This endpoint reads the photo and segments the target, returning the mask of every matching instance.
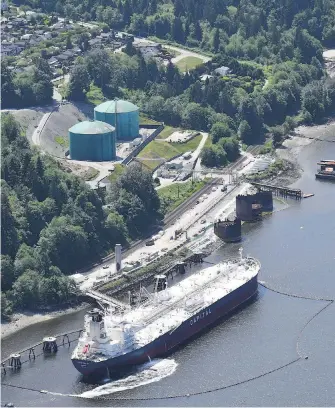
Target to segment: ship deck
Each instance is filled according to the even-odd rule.
[[[79,349],[90,339],[84,334],[88,331],[85,330],[77,348],[77,358],[96,360],[100,360],[121,355],[142,347],[151,342],[166,332],[174,330],[198,311],[209,306],[244,284],[258,273],[260,266],[256,260],[248,259],[241,262],[230,262],[208,267],[182,280],[178,284],[158,293],[148,302],[118,316],[108,316],[104,318],[107,335],[117,325],[128,325],[133,327],[134,341],[118,345],[111,341],[100,345],[95,353],[93,348],[91,353],[83,355]]]

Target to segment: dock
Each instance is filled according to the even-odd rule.
[[[284,197],[292,197],[298,200],[300,200],[305,197],[304,196],[304,195],[300,189],[294,189],[287,187],[273,186],[275,185],[266,184],[255,182],[250,182],[250,184],[251,184],[260,190],[265,191],[271,191],[276,195]]]

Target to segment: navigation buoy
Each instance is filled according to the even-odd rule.
[[[21,359],[20,361],[21,355],[19,354],[11,354],[10,357],[10,364],[9,362],[11,368],[17,369],[21,368]]]
[[[56,341],[56,337],[47,337],[43,338],[43,351],[46,352],[57,352],[58,349]]]

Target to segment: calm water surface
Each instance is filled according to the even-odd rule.
[[[50,395],[2,387],[2,403],[11,401],[17,406],[150,406],[335,406],[335,303],[331,304],[302,330],[308,321],[325,306],[328,302],[286,296],[261,287],[257,298],[252,304],[235,314],[229,319],[174,353],[171,357],[177,365],[173,374],[151,384],[109,395],[109,397],[126,397],[135,399],[131,401],[105,401],[68,396]],[[314,197],[297,202],[291,200],[289,208],[275,213],[258,224],[248,228],[243,243],[244,252],[257,258],[263,263],[259,279],[278,291],[305,297],[335,299],[335,184],[315,180],[316,162],[323,158],[335,158],[335,143],[314,142],[301,152],[299,159],[304,171],[302,178],[293,185],[305,192],[315,193]],[[81,382],[81,378],[72,365],[70,358],[72,349],[61,349],[54,358],[40,359],[29,368],[25,366],[20,373],[6,376],[2,381],[39,390],[43,389],[64,394],[78,395],[95,387]],[[4,355],[40,340],[45,334],[62,332],[82,327],[84,311],[29,327],[2,341],[2,351]],[[228,255],[237,254],[239,245],[225,246],[212,254],[209,260],[216,263]],[[301,354],[308,357],[277,371],[248,382],[244,381],[284,365],[297,358],[297,338]],[[156,396],[186,395],[231,385],[239,382],[244,382],[240,385],[222,390],[188,397],[149,399]],[[335,125],[325,130],[324,136],[335,141]],[[149,398],[139,402],[135,398]]]

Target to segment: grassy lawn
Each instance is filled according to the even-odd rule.
[[[156,138],[157,139],[165,139],[169,137],[174,132],[179,130],[178,128],[174,128],[170,126],[165,126],[164,128]]]
[[[192,183],[192,181],[188,181],[185,183],[175,183],[169,186],[167,186],[157,190],[159,196],[161,200],[163,212],[168,213],[175,209],[178,206],[187,199],[194,193],[199,190],[205,185],[205,181],[196,181]]]
[[[85,181],[90,181],[94,179],[98,176],[99,172],[98,170],[90,167],[88,171],[86,172],[84,177]]]
[[[170,49],[163,46],[163,48],[162,46],[163,50],[174,57],[176,57],[180,55],[182,53],[180,52],[179,51]]]
[[[122,175],[126,168],[127,167],[121,164],[117,163],[115,164],[114,165],[115,169],[114,170],[108,178],[111,182],[118,180],[116,179]]]
[[[194,138],[186,143],[170,143],[163,141],[159,141],[153,140],[139,153],[138,157],[141,158],[154,159],[158,160],[146,160],[140,161],[145,165],[152,170],[160,164],[164,159],[168,160],[177,155],[184,153],[188,151],[195,150],[199,144],[203,136],[199,135]]]
[[[202,64],[203,62],[200,58],[191,56],[189,56],[179,60],[176,64],[176,65],[180,71],[185,72],[193,69]]]
[[[211,135],[209,135],[205,143],[204,147],[208,147],[212,146],[213,142],[212,144],[212,139]]]
[[[140,125],[152,124],[156,124],[158,125],[161,123],[159,122],[158,122],[146,116],[145,114],[141,113],[140,112],[139,119]]]
[[[106,100],[100,88],[92,84],[91,83],[90,88],[86,95],[87,102],[88,102],[94,105],[98,105]]]
[[[199,144],[202,139],[202,135],[198,135],[189,141],[185,143],[168,143],[171,145],[181,153],[185,153],[189,151],[193,151],[197,148]]]
[[[56,143],[60,145],[60,146],[67,147],[69,146],[69,141],[68,137],[57,136],[54,138]]]

